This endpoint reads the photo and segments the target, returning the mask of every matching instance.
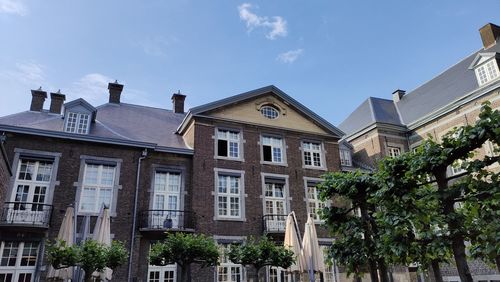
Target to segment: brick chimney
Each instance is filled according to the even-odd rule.
[[[123,89],[123,85],[118,83],[115,79],[115,81],[114,83],[110,83],[108,84],[109,96],[109,103],[120,104],[120,99],[121,93]]]
[[[65,100],[65,96],[63,93],[62,95],[59,89],[56,93],[50,93],[51,99],[50,109],[50,113],[61,114],[62,106]]]
[[[41,87],[37,90],[31,90],[32,95],[32,99],[30,107],[30,111],[42,111],[43,109],[44,102],[47,97],[47,92],[43,91]]]
[[[500,27],[494,24],[490,23],[487,24],[481,28],[479,30],[483,44],[485,50],[486,49],[496,44],[499,39],[500,35]]]
[[[178,93],[174,93],[171,98],[172,100],[173,105],[173,109],[174,113],[184,113],[184,103],[186,96],[186,95],[181,94],[179,89]]]
[[[393,101],[395,102],[399,102],[401,99],[406,93],[406,92],[407,91],[398,89],[392,93]]]

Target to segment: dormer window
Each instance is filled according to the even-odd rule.
[[[479,86],[481,86],[499,78],[500,74],[498,63],[499,54],[495,53],[479,53],[473,61],[469,68],[470,69],[474,69]]]
[[[68,112],[67,115],[66,123],[65,127],[65,131],[71,133],[86,134],[88,133],[89,125],[89,114],[83,113]]]
[[[351,151],[346,149],[340,149],[340,155],[341,165],[346,166],[352,166]]]

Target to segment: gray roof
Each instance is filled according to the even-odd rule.
[[[263,95],[271,93],[288,103],[296,109],[312,119],[321,127],[325,129],[335,136],[339,138],[345,134],[336,127],[324,119],[284,92],[274,85],[270,85],[261,88],[235,95],[190,109],[186,118],[177,130],[180,132],[187,126],[191,117],[221,107]]]
[[[103,142],[119,143],[142,146],[151,146],[151,147],[177,150],[188,153],[191,149],[187,147],[181,136],[175,133],[177,127],[182,121],[185,115],[176,113],[169,110],[129,104],[124,103],[118,104],[107,103],[97,107],[97,114],[95,122],[92,125],[89,134],[85,135],[73,134],[63,132],[64,120],[62,115],[52,114],[47,111],[38,112],[28,111],[22,112],[4,117],[0,117],[0,130],[10,129],[19,131],[24,129],[37,134],[56,136],[67,138],[93,140]]]
[[[339,128],[344,131],[348,136],[375,123],[382,123],[402,126],[397,110],[392,100],[383,99],[374,97],[369,97],[339,125]]]
[[[483,53],[500,52],[500,44],[496,44],[488,49],[482,49],[470,55],[427,82],[401,97],[400,101],[394,103],[390,100],[375,98],[370,98],[365,101],[341,123],[339,127],[349,135],[354,133],[360,131],[375,121],[401,125],[409,125],[445,107],[453,102],[463,98],[467,96],[479,88],[474,71],[468,68],[479,53]],[[383,101],[379,107],[371,105],[378,101]],[[396,109],[396,115],[393,113]]]

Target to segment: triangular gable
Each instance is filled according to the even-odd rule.
[[[495,52],[488,52],[484,53],[478,53],[470,65],[468,69],[473,69],[477,66],[487,61],[493,57],[500,58],[500,57],[499,53]]]
[[[183,132],[193,116],[200,116],[205,115],[217,117],[230,117],[240,121],[245,121],[249,116],[242,115],[241,109],[253,109],[256,114],[258,106],[268,103],[276,106],[288,117],[298,119],[299,114],[302,120],[307,120],[310,126],[317,127],[316,133],[319,129],[322,133],[331,134],[339,138],[344,134],[343,132],[315,113],[273,85],[261,88],[240,94],[216,101],[200,106],[191,109],[188,113],[182,124],[179,126],[178,131]],[[284,123],[278,118],[275,123],[281,127]],[[267,124],[264,120],[260,120],[265,124]],[[273,125],[270,121],[268,125]],[[303,122],[302,126],[307,125]]]
[[[91,120],[94,121],[96,116],[97,109],[89,103],[82,98],[78,98],[78,99],[68,102],[64,104],[64,112],[66,116],[66,111],[70,110],[71,109],[83,109],[90,114],[91,114]]]

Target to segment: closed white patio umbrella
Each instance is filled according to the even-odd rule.
[[[109,212],[109,208],[103,208],[98,218],[95,225],[92,239],[98,242],[107,246],[111,246],[110,218]],[[100,277],[100,279],[105,280],[111,280],[112,276],[112,269],[106,268],[101,272],[94,272],[92,275],[96,277]]]
[[[314,272],[325,272],[324,257],[323,253],[319,247],[315,225],[313,219],[309,216],[306,224],[305,225],[305,233],[303,239],[303,255],[306,261],[309,272],[310,280],[312,282],[314,281]]]
[[[57,240],[61,240],[65,241],[67,246],[73,245],[74,239],[74,211],[73,207],[68,207],[64,216],[57,238]],[[66,280],[72,278],[73,274],[73,267],[69,267],[60,269],[54,269],[51,265],[48,271],[47,278],[60,279]]]
[[[295,263],[287,270],[294,272],[302,272],[306,270],[307,266],[306,262],[302,254],[302,249],[297,228],[295,217],[292,211],[287,217],[285,228],[284,247],[289,250],[293,251],[296,259]]]

